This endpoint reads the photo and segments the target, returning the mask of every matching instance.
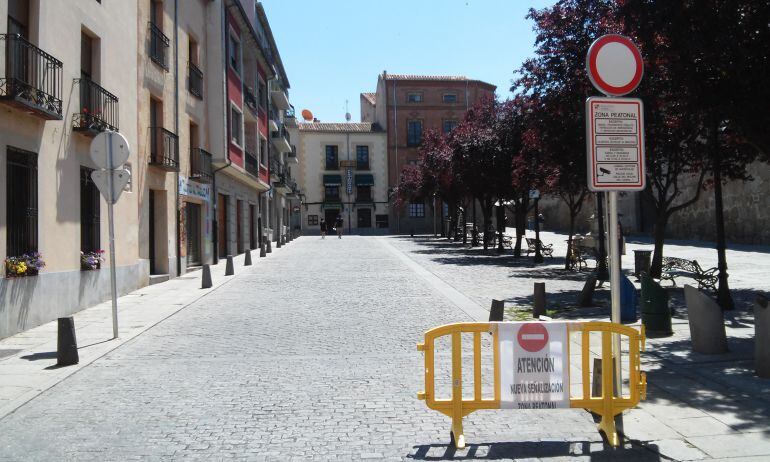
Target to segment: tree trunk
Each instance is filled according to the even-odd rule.
[[[464,247],[466,244],[467,246],[467,229],[466,231],[467,215],[468,207],[467,203],[464,203],[464,205],[462,215],[461,229],[462,229],[463,236],[462,238]]]
[[[492,210],[491,200],[486,200],[486,199],[482,202],[483,224],[483,234],[482,232],[483,246],[484,250],[488,250],[488,231],[491,226],[491,218]]]
[[[565,269],[570,269],[570,265],[571,261],[570,254],[573,244],[573,240],[575,224],[576,219],[579,212],[580,211],[576,211],[572,208],[570,208],[570,219],[568,239],[567,255],[565,261]]]
[[[715,208],[717,232],[718,276],[718,280],[719,284],[717,298],[718,304],[725,310],[730,310],[734,309],[734,303],[729,291],[726,257],[726,245],[724,225],[721,170],[721,166],[718,158],[715,155],[714,164],[714,170],[713,174],[714,178]],[[715,146],[715,150],[719,148]]]
[[[520,200],[515,203],[514,217],[516,232],[516,244],[514,250],[514,257],[521,257],[521,252],[522,242],[526,232],[526,217],[528,210],[528,204],[525,202]]]
[[[501,198],[500,203],[497,209],[497,217],[498,239],[498,252],[504,252],[503,241],[503,236],[505,232],[505,207]]]
[[[668,217],[667,215],[659,215],[655,223],[653,229],[654,250],[650,270],[650,276],[653,278],[661,278],[662,266],[663,250]]]

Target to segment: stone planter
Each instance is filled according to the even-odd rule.
[[[758,376],[764,378],[770,378],[770,307],[766,298],[762,296],[758,296],[755,301],[754,305],[755,323],[755,369]]]
[[[726,337],[725,325],[722,310],[716,302],[704,293],[689,285],[684,285],[684,291],[688,314],[693,351],[704,354],[721,354],[728,352]]]

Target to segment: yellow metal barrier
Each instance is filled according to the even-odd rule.
[[[452,419],[451,436],[452,443],[458,448],[465,448],[462,418],[474,411],[485,409],[499,409],[501,401],[500,353],[498,327],[499,323],[486,323],[456,323],[442,326],[426,331],[424,343],[417,344],[418,351],[424,352],[425,370],[425,391],[418,393],[418,399],[425,400],[428,407],[444,414]],[[570,408],[583,408],[602,417],[598,429],[604,433],[612,446],[619,446],[614,417],[627,409],[635,407],[641,399],[646,399],[646,376],[640,369],[640,352],[644,350],[645,333],[642,325],[641,332],[621,324],[606,322],[576,322],[569,324],[569,333],[581,332],[581,357],[582,397],[576,398],[570,397]],[[451,399],[436,399],[434,370],[435,350],[435,340],[444,336],[451,336],[452,352]],[[629,359],[629,395],[624,395],[619,391],[617,397],[613,391],[613,333],[628,337]],[[491,400],[482,397],[481,339],[484,332],[493,334],[494,396]],[[463,333],[473,333],[473,377],[474,391],[472,399],[462,399],[462,348],[461,337]],[[593,398],[590,393],[590,346],[589,337],[591,332],[601,332],[601,356],[602,372],[601,395]],[[565,370],[569,370],[569,353],[566,359]]]

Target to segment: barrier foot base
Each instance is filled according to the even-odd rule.
[[[613,447],[617,447],[621,444],[616,429],[615,421],[613,417],[602,416],[601,422],[599,423],[598,428],[604,434],[607,439],[608,443]]]
[[[452,430],[450,432],[450,444],[457,449],[464,449],[466,445],[465,438],[463,433],[463,429],[461,420],[458,422],[454,422],[452,426]]]

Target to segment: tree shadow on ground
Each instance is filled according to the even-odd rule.
[[[657,461],[661,460],[657,445],[653,444],[627,443],[619,448],[613,448],[605,443],[600,449],[596,446],[600,443],[585,441],[529,441],[525,442],[503,442],[468,444],[464,450],[458,450],[451,445],[441,444],[426,444],[414,446],[414,452],[405,456],[409,459],[430,461],[437,460],[488,460],[538,458],[573,457],[587,457],[592,461],[612,461],[616,460],[633,461]]]
[[[647,402],[668,404],[672,401],[679,401],[709,414],[738,431],[760,432],[766,436],[770,436],[770,380],[757,377],[754,372],[753,350],[754,338],[728,337],[728,352],[723,354],[705,355],[692,352],[690,339],[670,341],[648,346],[645,353],[662,359],[666,364],[661,368],[653,368],[647,371],[647,381],[650,386]]]
[[[594,272],[591,270],[585,270],[581,271],[569,270],[564,269],[564,258],[557,257],[553,259],[553,263],[549,260],[549,266],[536,266],[538,265],[523,266],[531,270],[526,272],[515,272],[510,274],[509,277],[514,278],[541,279],[549,280],[550,279],[558,279],[583,282]],[[560,266],[551,266],[556,264]]]

